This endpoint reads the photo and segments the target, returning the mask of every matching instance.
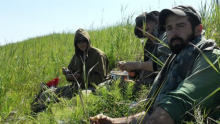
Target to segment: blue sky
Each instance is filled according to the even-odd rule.
[[[5,45],[5,44],[24,40],[30,38],[50,34],[54,32],[75,32],[79,28],[89,29],[93,28],[94,29],[105,26],[109,26],[121,21],[123,17],[133,14],[136,16],[140,14],[145,11],[157,10],[159,11],[165,8],[170,8],[174,6],[174,5],[185,4],[194,6],[198,11],[201,6],[201,0],[0,0],[0,45]],[[121,11],[122,7],[125,8],[123,12]],[[212,0],[207,0],[208,4]]]

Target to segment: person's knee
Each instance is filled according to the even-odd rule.
[[[49,89],[41,93],[40,97],[40,101],[45,103],[56,102],[57,100],[57,98],[55,97],[57,97],[55,93],[55,89]]]

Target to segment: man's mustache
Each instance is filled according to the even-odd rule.
[[[176,38],[172,38],[170,41],[170,43],[171,45],[173,41],[178,40],[182,42],[182,44],[184,40],[182,39],[184,38],[178,37],[174,37]]]

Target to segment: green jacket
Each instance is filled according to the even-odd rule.
[[[74,54],[68,67],[68,69],[74,73],[76,72],[80,74],[82,78],[81,77],[80,83],[84,82],[83,81],[83,62],[85,63],[86,77],[88,76],[89,87],[93,86],[90,84],[93,83],[98,84],[105,81],[107,75],[108,69],[108,64],[109,62],[107,57],[105,53],[102,51],[96,48],[91,46],[91,42],[89,34],[85,30],[81,29],[80,29],[76,32],[74,41],[75,49],[75,54]],[[77,40],[82,38],[82,37],[86,38],[88,41],[88,47],[85,53],[85,54],[79,49],[76,43]],[[90,73],[89,72],[90,69],[92,69]],[[85,84],[81,85],[83,87],[84,85]]]
[[[187,111],[193,114],[194,106],[201,102],[202,112],[206,109],[206,115],[209,109],[210,111],[209,115],[215,119],[220,119],[220,113],[219,109],[216,109],[215,105],[219,105],[220,101],[220,90],[213,95],[204,101],[202,100],[218,88],[220,87],[220,75],[206,60],[200,52],[202,51],[207,58],[214,64],[218,71],[220,71],[218,63],[219,56],[220,54],[217,46],[215,42],[210,40],[207,40],[202,36],[195,38],[191,43],[195,45],[188,45],[177,55],[172,54],[168,59],[166,63],[161,71],[156,78],[153,85],[150,94],[149,92],[148,98],[152,98],[157,95],[153,107],[150,109],[152,110],[159,106],[165,109],[170,115],[177,124],[181,123],[181,121],[185,119],[187,120],[191,120],[194,118],[189,114],[185,114]],[[162,87],[158,94],[156,95],[156,91],[157,91],[161,85]],[[214,106],[214,110],[210,109]]]

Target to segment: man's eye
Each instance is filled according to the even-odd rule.
[[[171,30],[171,28],[166,28],[167,31]]]
[[[184,27],[184,25],[178,25],[178,27]]]

